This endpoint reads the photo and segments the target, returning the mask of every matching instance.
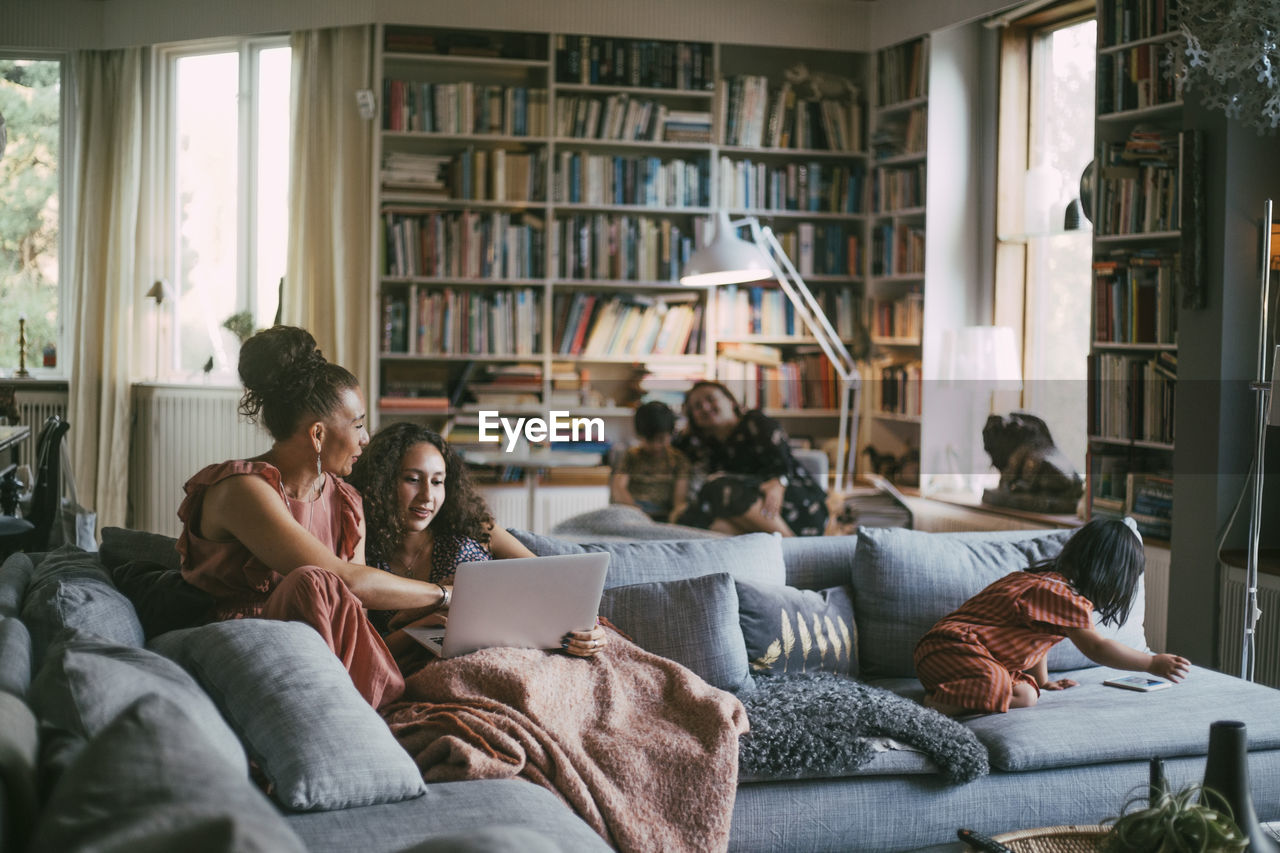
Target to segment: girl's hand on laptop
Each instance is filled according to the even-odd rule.
[[[597,654],[607,643],[607,637],[604,628],[598,624],[591,630],[566,633],[561,645],[567,653],[579,657],[591,657]]]

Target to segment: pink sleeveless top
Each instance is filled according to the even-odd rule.
[[[218,614],[222,619],[232,615],[252,615],[283,577],[262,563],[239,540],[213,541],[199,536],[201,511],[206,490],[227,477],[244,475],[259,476],[269,482],[298,523],[308,528],[311,534],[343,560],[351,560],[359,540],[359,527],[362,517],[362,499],[354,487],[327,474],[320,495],[313,503],[285,500],[280,471],[268,462],[233,460],[208,466],[193,476],[184,486],[186,496],[178,510],[183,529],[177,543],[184,580],[220,599]]]

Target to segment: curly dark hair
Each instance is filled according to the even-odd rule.
[[[446,495],[432,522],[434,529],[447,531],[451,535],[470,537],[487,546],[493,520],[486,503],[476,490],[465,464],[461,458],[437,432],[417,424],[403,422],[387,425],[373,437],[355,464],[347,481],[362,493],[366,518],[366,561],[371,565],[387,563],[400,545],[406,532],[398,498],[398,483],[404,456],[413,445],[425,442],[437,448],[444,458]]]
[[[292,435],[307,417],[325,418],[338,410],[344,390],[360,387],[356,377],[348,370],[325,359],[312,335],[303,328],[278,325],[258,332],[245,341],[240,351],[238,369],[245,391],[239,406],[239,412],[253,423],[260,419],[274,439],[281,441]]]
[[[682,406],[682,413],[686,423],[685,428],[688,433],[699,436],[704,436],[703,432],[696,424],[690,413],[689,406],[689,400],[696,391],[703,388],[709,388],[718,389],[731,401],[736,415],[740,417],[744,414],[744,408],[730,389],[723,383],[711,380],[698,380],[687,390]]]

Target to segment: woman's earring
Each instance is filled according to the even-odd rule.
[[[317,476],[318,478],[322,476],[321,454],[317,453]]]

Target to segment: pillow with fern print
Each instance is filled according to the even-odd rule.
[[[736,581],[739,603],[739,618],[751,670],[755,674],[815,672],[822,671],[853,677],[858,673],[856,632],[850,587],[846,585],[817,591]]]

